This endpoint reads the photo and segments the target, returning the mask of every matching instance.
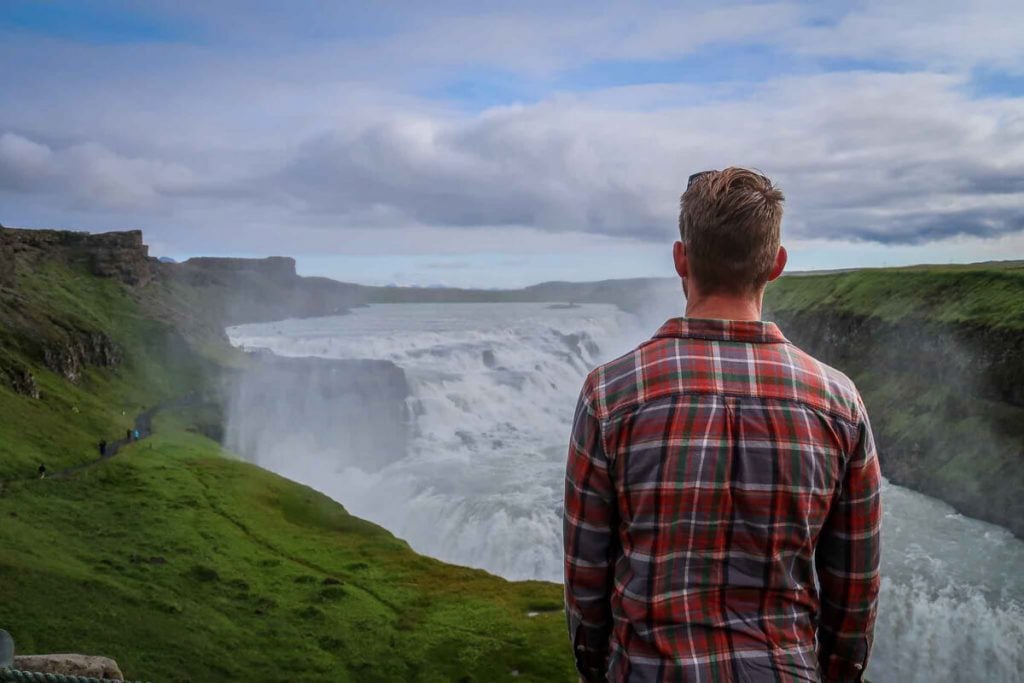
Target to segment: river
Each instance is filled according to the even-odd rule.
[[[227,330],[234,345],[268,349],[278,355],[388,360],[403,370],[407,383],[408,448],[399,460],[340,442],[328,448],[304,446],[302,420],[289,416],[290,435],[261,436],[274,419],[273,406],[247,404],[246,395],[233,396],[228,411],[227,445],[262,466],[323,491],[360,516],[379,523],[407,541],[418,551],[449,562],[479,567],[511,579],[561,580],[561,502],[566,441],[579,389],[588,370],[652,334],[657,324],[604,305],[557,306],[529,304],[387,304],[355,309],[349,315],[241,326]],[[886,482],[884,486],[883,584],[876,638],[869,674],[877,682],[1008,682],[1024,680],[1024,544],[1003,528],[961,516],[942,502]],[[282,398],[303,387],[278,386]],[[394,429],[381,423],[368,429]]]

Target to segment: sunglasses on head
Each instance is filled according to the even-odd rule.
[[[696,181],[702,177],[715,172],[717,172],[713,170],[706,170],[690,175],[688,181],[687,186],[688,190]]]

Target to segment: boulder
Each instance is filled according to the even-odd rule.
[[[76,654],[48,654],[46,655],[37,655],[15,656],[14,661],[14,668],[19,670],[35,672],[75,676],[81,676],[117,680],[124,680],[124,676],[115,661],[107,657]]]

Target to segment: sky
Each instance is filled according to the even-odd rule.
[[[0,223],[7,226],[68,228],[95,232],[141,228],[153,255],[183,259],[193,255],[295,256],[300,273],[373,284],[516,287],[541,281],[670,276],[680,194],[690,173],[733,165],[757,168],[778,182],[786,196],[783,236],[793,270],[1024,258],[1024,2],[598,2],[374,2],[118,0],[0,0]]]

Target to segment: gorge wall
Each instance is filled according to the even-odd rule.
[[[890,480],[948,502],[964,514],[1005,526],[1024,538],[1024,379],[1024,320],[1019,309],[1024,307],[1024,270],[993,271],[904,272],[882,271],[790,278],[769,289],[765,316],[778,322],[789,339],[828,364],[839,367],[856,382],[863,395],[873,424],[883,472]]]

